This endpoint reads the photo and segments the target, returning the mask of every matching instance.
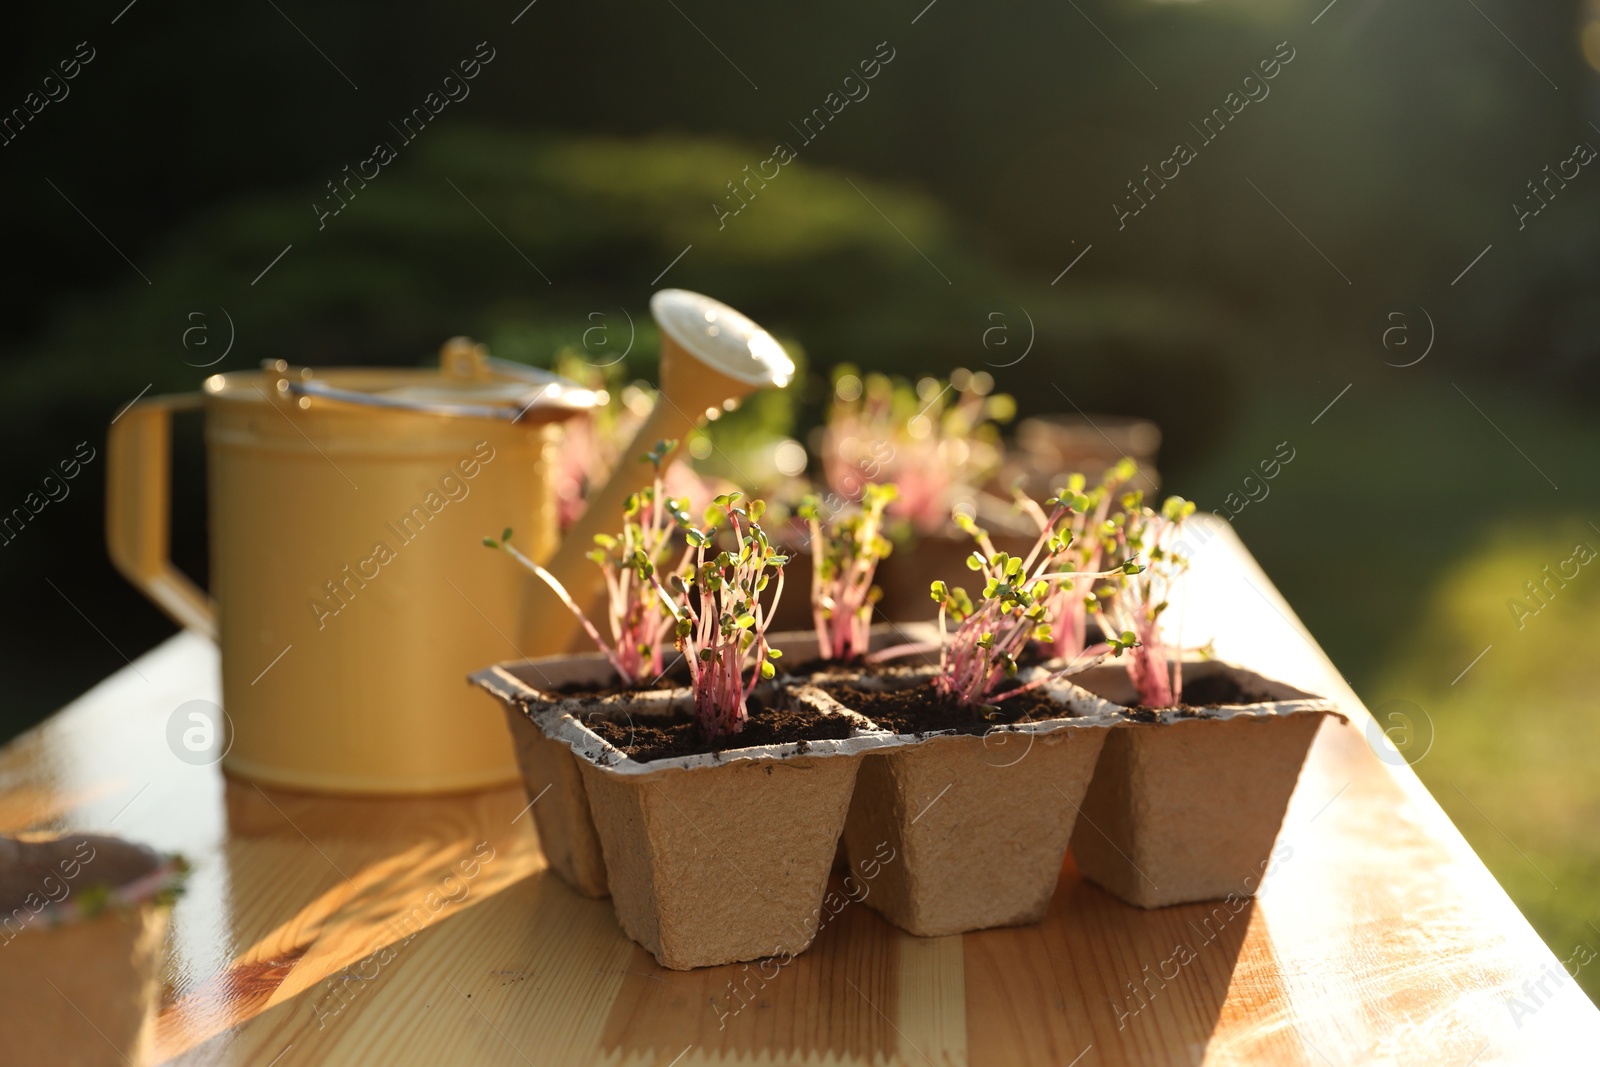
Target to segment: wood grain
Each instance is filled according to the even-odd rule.
[[[264,790],[179,761],[165,747],[166,718],[187,699],[218,700],[216,651],[191,634],[172,639],[0,752],[0,829],[110,831],[191,857],[193,885],[174,912],[156,1056],[169,1064],[641,1064],[764,1063],[903,1064],[1466,1064],[1584,1062],[1600,1047],[1600,1016],[1547,950],[1407,767],[1382,763],[1363,739],[1370,718],[1230,532],[1211,526],[1182,605],[1186,641],[1215,637],[1219,655],[1339,700],[1352,725],[1322,727],[1277,844],[1285,856],[1253,903],[1135,910],[1080,879],[1068,858],[1048,918],[1037,926],[926,940],[901,935],[860,902],[843,905],[808,952],[790,961],[682,973],[663,970],[618,931],[607,902],[582,899],[546,871],[520,791],[506,790],[425,800],[335,799]],[[1534,1015],[1514,1022],[1507,1001],[1544,976],[1548,991]]]

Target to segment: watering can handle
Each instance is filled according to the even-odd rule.
[[[216,640],[216,605],[207,593],[175,568],[170,559],[170,433],[172,412],[199,409],[203,401],[200,393],[150,397],[136,402],[113,420],[108,433],[107,454],[106,540],[110,557],[119,571],[177,623]]]

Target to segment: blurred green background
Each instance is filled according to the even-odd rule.
[[[630,371],[648,375],[654,346],[645,305],[655,280],[716,294],[803,347],[814,376],[799,387],[798,418],[815,418],[825,368],[842,361],[913,375],[988,365],[1025,414],[1070,408],[1153,417],[1167,433],[1160,462],[1168,487],[1214,509],[1285,439],[1298,455],[1235,526],[1370,707],[1408,714],[1432,743],[1407,749],[1424,779],[1561,959],[1581,942],[1599,946],[1600,778],[1594,772],[1600,571],[1587,567],[1532,617],[1509,605],[1542,570],[1599,541],[1600,173],[1530,187],[1600,136],[1600,13],[1594,5],[1294,0],[826,3],[442,3],[175,6],[110,4],[8,11],[0,108],[18,107],[85,40],[95,58],[0,150],[0,219],[14,263],[0,292],[0,510],[15,507],[81,442],[102,451],[107,420],[137,393],[193,390],[205,375],[279,358],[312,365],[427,362],[445,337],[470,333],[503,356],[547,364],[559,347],[622,345],[627,315],[641,327]],[[102,544],[103,454],[0,551],[9,615],[0,734],[14,735],[173,631],[109,566]],[[175,557],[190,573],[205,574],[201,449],[193,426],[179,436]],[[463,58],[494,57],[410,144],[392,130]],[[399,156],[320,229],[316,204],[383,139]],[[1267,58],[1293,57],[1210,144],[1194,129]],[[868,58],[894,56],[809,143],[794,128]],[[1113,204],[1185,140],[1198,156],[1122,223]],[[735,217],[728,187],[782,140],[798,153]]]

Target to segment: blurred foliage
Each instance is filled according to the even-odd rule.
[[[1594,636],[1600,625],[1600,560],[1589,563],[1520,631],[1507,601],[1527,598],[1523,583],[1543,580],[1542,568],[1568,559],[1579,541],[1600,549],[1600,515],[1591,505],[1600,495],[1600,426],[1543,398],[1466,384],[1465,392],[1398,372],[1365,375],[1313,426],[1310,421],[1342,387],[1251,398],[1249,418],[1223,432],[1218,454],[1187,482],[1195,498],[1216,507],[1285,438],[1297,450],[1266,496],[1241,512],[1234,526],[1383,726],[1414,730],[1404,750],[1422,779],[1560,960],[1582,940],[1600,952],[1600,916],[1592,891],[1600,860],[1592,828],[1599,799],[1592,759],[1600,733]],[[1589,967],[1577,979],[1592,998],[1600,994],[1600,976]],[[1474,407],[1483,407],[1514,445]]]
[[[1600,879],[1600,843],[1591,831],[1600,815],[1600,783],[1593,770],[1594,753],[1600,746],[1600,717],[1593,714],[1593,695],[1600,686],[1600,662],[1594,655],[1595,632],[1600,631],[1600,557],[1580,567],[1573,578],[1546,583],[1544,567],[1556,570],[1581,544],[1600,554],[1600,535],[1586,515],[1537,524],[1501,523],[1447,572],[1426,602],[1412,654],[1389,664],[1380,685],[1399,702],[1391,705],[1433,736],[1431,752],[1417,744],[1415,769],[1561,960],[1573,957],[1576,945],[1600,954],[1600,910],[1592,890]],[[1430,665],[1444,663],[1469,664],[1481,651],[1484,656],[1454,685]],[[1591,998],[1600,999],[1600,972],[1590,965],[1575,977]],[[1543,608],[1524,591],[1529,580],[1542,588]],[[1511,609],[1512,600],[1538,611],[1535,616]]]
[[[942,367],[977,350],[984,307],[1023,299],[1037,305],[1041,346],[1100,340],[1170,356],[1176,322],[1205,323],[1194,306],[1169,306],[1138,289],[1099,291],[1092,319],[1073,314],[1084,298],[1037,291],[955,240],[941,210],[922,196],[858,179],[871,204],[840,175],[795,163],[783,170],[784,196],[772,209],[735,218],[719,241],[704,241],[706,208],[724,180],[760,153],[737,144],[675,137],[555,139],[487,132],[439,130],[354,194],[350,207],[307,236],[302,202],[287,195],[256,197],[200,217],[146,268],[164,281],[159,294],[134,279],[74,302],[3,367],[4,397],[76,401],[92,391],[107,406],[154,378],[156,390],[191,388],[210,351],[181,347],[190,307],[202,309],[219,334],[223,306],[238,326],[238,344],[216,371],[248,367],[267,357],[314,365],[424,362],[436,341],[463,332],[484,339],[499,356],[547,365],[561,346],[580,347],[607,363],[629,347],[629,372],[651,378],[657,338],[645,304],[653,287],[644,276],[685,255],[664,284],[691,284],[747,311],[779,334],[793,334],[829,362],[852,360],[878,367]],[[924,260],[872,205],[887,211],[910,242],[951,264],[953,298],[930,302]],[[281,247],[268,234],[301,232],[302,238],[267,275],[272,284],[251,284]]]
[[[43,179],[48,177],[154,281],[145,301],[180,319],[194,299],[223,300],[233,275],[187,291],[155,258],[195,250],[194,219],[228,211],[256,190],[283,192],[282,215],[264,210],[206,235],[230,240],[243,283],[291,240],[303,285],[337,282],[347,263],[374,285],[417,265],[368,261],[339,234],[361,215],[403,211],[440,272],[468,265],[469,249],[448,240],[469,208],[441,179],[448,176],[508,232],[540,232],[523,250],[562,288],[574,257],[608,305],[631,283],[642,287],[690,241],[709,263],[680,265],[704,289],[761,290],[768,318],[826,329],[835,307],[919,293],[931,323],[911,336],[846,320],[855,344],[902,354],[940,322],[961,324],[943,345],[970,351],[995,304],[967,287],[971,250],[1009,264],[1042,288],[1087,246],[1062,303],[1031,311],[1050,335],[1078,343],[1101,316],[1145,318],[1145,333],[1111,348],[1137,364],[1148,344],[1193,345],[1208,355],[1283,349],[1238,327],[1242,313],[1365,346],[1393,301],[1426,302],[1452,329],[1460,359],[1592,389],[1600,288],[1593,248],[1600,219],[1586,175],[1522,232],[1510,207],[1530,179],[1593,131],[1593,73],[1582,58],[1577,0],[1492,12],[1515,46],[1469,5],[1448,14],[1388,0],[1344,0],[1312,25],[1301,4],[1278,0],[1195,3],[1107,0],[1072,7],[1019,0],[917,13],[923,6],[696,4],[690,14],[730,63],[677,10],[606,3],[530,9],[514,26],[500,5],[411,0],[381,9],[346,1],[297,20],[337,70],[271,8],[131,11],[111,29],[98,12],[30,9],[13,13],[2,91],[17,99],[80,38],[93,40],[99,56],[6,152],[0,214],[31,267],[0,296],[6,331],[19,339],[48,331],[79,292],[136,277]],[[535,147],[447,164],[436,141],[478,123],[545,133],[732,137],[745,147],[719,158],[694,152],[639,170],[625,144],[544,156],[609,211],[603,218],[572,211],[570,198],[517,198],[515,217],[495,214],[480,186],[523,181]],[[497,51],[463,102],[451,105],[400,157],[432,150],[435,184],[337,218],[318,234],[310,205],[346,164],[354,166],[481,39]],[[1111,204],[1283,40],[1297,57],[1146,211],[1119,232]],[[939,278],[846,183],[784,171],[720,232],[711,205],[780,138],[795,142],[807,167],[840,165],[920,192],[891,206],[857,183],[954,284],[934,298]],[[432,344],[420,331],[454,291],[447,283],[424,307],[392,306],[385,335],[300,332],[294,348],[338,351]],[[808,145],[791,128],[882,42],[896,51],[869,89]],[[1448,282],[1490,241],[1492,282],[1465,288]],[[798,254],[820,283],[784,290],[792,272],[763,273]],[[849,255],[857,239],[903,269],[881,276]],[[1348,289],[1250,182],[1356,283]],[[504,243],[487,263],[540,282]],[[1094,287],[1128,284],[1140,295],[1106,304]],[[805,335],[825,366],[838,334]],[[543,240],[580,254],[542,261]],[[1174,308],[1229,313],[1198,323]],[[585,260],[577,242],[608,235]],[[953,247],[934,237],[958,229],[965,241]],[[387,168],[363,199],[397,178]],[[479,218],[484,246],[499,240]]]

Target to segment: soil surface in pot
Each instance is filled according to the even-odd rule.
[[[1072,716],[1070,709],[1050,699],[1042,687],[999,702],[996,711],[986,713],[980,708],[962,704],[940,693],[929,682],[907,688],[888,690],[868,689],[849,684],[825,685],[824,689],[844,706],[865,716],[881,727],[894,733],[920,736],[931,733],[951,731],[981,736],[995,726],[1058,719]]]
[[[1158,712],[1174,711],[1183,717],[1203,717],[1206,708],[1244,705],[1272,701],[1270,695],[1248,686],[1230,675],[1218,674],[1199,678],[1193,681],[1185,680],[1182,688],[1183,703],[1159,709],[1140,704],[1129,710],[1131,717],[1138,721],[1155,721]]]
[[[818,674],[830,672],[855,674],[868,677],[877,677],[890,675],[907,668],[915,668],[922,665],[915,655],[882,662],[869,662],[858,656],[848,660],[835,660],[816,658],[807,660],[792,667],[780,665],[780,673],[803,684]]]
[[[643,684],[631,687],[622,686],[615,681],[609,685],[596,685],[585,682],[573,682],[545,691],[559,696],[592,699],[598,699],[635,693],[683,688],[689,686],[691,681],[687,666],[681,657],[658,677]]]
[[[588,722],[588,726],[613,746],[639,762],[714,753],[757,746],[798,743],[802,753],[809,741],[849,738],[856,725],[842,715],[829,715],[806,708],[789,709],[769,707],[752,700],[748,718],[741,732],[712,741],[705,737],[697,721],[687,712],[679,711],[669,718],[653,718],[648,723],[634,720]]]

